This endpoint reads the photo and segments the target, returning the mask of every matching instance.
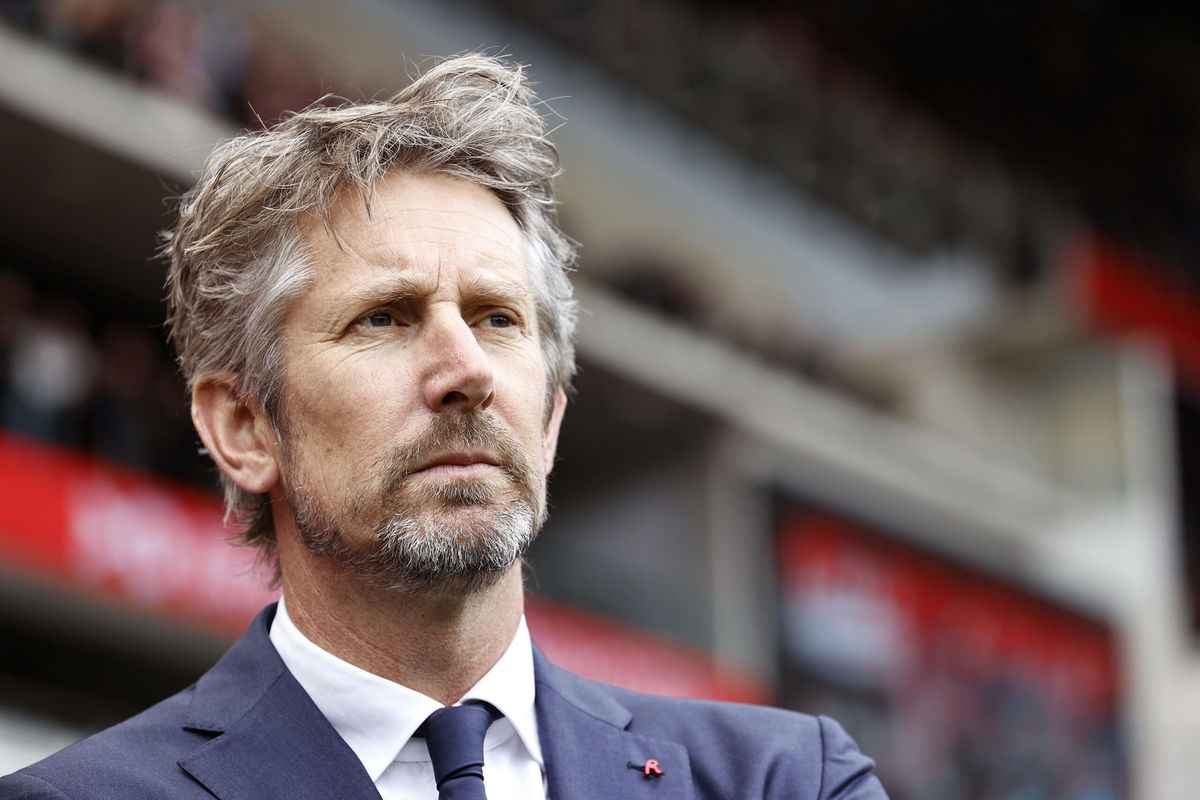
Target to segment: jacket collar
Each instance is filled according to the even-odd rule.
[[[611,688],[585,679],[550,664],[536,646],[534,650],[539,736],[546,762],[549,799],[554,800],[599,800],[617,797],[641,800],[650,798],[688,800],[694,796],[687,749],[681,743],[651,738],[631,731],[634,714],[616,699]],[[646,766],[652,759],[662,774],[647,774]]]
[[[217,735],[177,763],[221,800],[322,800],[333,797],[379,800],[379,795],[361,763],[288,671],[268,638],[276,607],[273,603],[261,612],[244,635],[196,685],[184,727]],[[687,750],[677,742],[655,739],[630,731],[635,715],[614,696],[613,690],[551,665],[535,646],[534,657],[538,735],[545,760],[550,800],[606,800],[617,797],[639,800],[671,798],[689,800],[694,796]],[[663,774],[646,775],[645,764],[654,759]]]

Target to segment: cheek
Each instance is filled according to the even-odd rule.
[[[299,427],[298,434],[311,441],[319,441],[325,444],[327,449],[351,444],[364,439],[378,439],[385,429],[393,426],[399,414],[400,395],[395,386],[390,386],[381,372],[368,372],[350,380],[327,374],[313,378],[302,387],[293,386],[288,399],[289,411],[288,420]]]
[[[516,411],[517,415],[510,424],[519,427],[519,434],[529,451],[531,456],[536,458],[540,464],[544,459],[550,435],[550,424],[552,416],[552,407],[547,404],[546,392],[538,385],[523,391],[519,400],[520,406]]]

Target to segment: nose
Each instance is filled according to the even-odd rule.
[[[434,412],[453,410],[483,410],[490,406],[494,398],[494,377],[491,359],[481,346],[470,326],[456,314],[448,314],[430,321],[425,331],[429,356],[423,390],[426,404]]]

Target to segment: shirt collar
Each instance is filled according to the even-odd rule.
[[[429,714],[442,707],[437,701],[421,693],[357,667],[320,648],[300,632],[287,613],[285,601],[281,597],[269,636],[289,670],[342,738],[358,756],[372,780],[377,781]],[[534,699],[535,690],[532,645],[523,615],[513,639],[499,660],[461,699],[486,701],[496,707],[511,724],[532,758],[545,768],[538,737]]]
[[[512,725],[531,757],[544,769],[544,762],[538,735],[535,707],[535,683],[532,644],[524,616],[522,615],[512,642],[496,664],[463,696],[462,701],[473,700],[485,701],[495,706]]]

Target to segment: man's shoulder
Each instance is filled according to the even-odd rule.
[[[751,796],[762,797],[810,797],[846,800],[879,800],[887,798],[873,773],[874,762],[861,752],[854,741],[837,722],[827,717],[764,706],[708,700],[674,698],[647,694],[594,681],[560,670],[541,686],[566,693],[577,707],[586,708],[588,698],[611,701],[628,712],[624,730],[649,742],[668,742],[684,746],[699,797]],[[617,722],[609,711],[602,712],[610,722]]]
[[[836,724],[826,718],[775,707],[714,700],[673,697],[641,692],[598,681],[555,667],[543,668],[543,675],[555,670],[554,678],[541,684],[570,695],[577,705],[584,705],[589,694],[597,693],[615,702],[630,713],[629,729],[649,736],[658,736],[678,741],[715,738],[720,740],[731,739],[758,748],[773,740],[794,748],[797,743],[819,743],[823,724]],[[587,692],[578,692],[579,687],[587,687]]]
[[[204,733],[185,729],[184,724],[194,685],[124,721],[90,736],[38,762],[0,779],[0,798],[123,797],[181,797],[181,785],[193,783],[177,764],[178,760],[204,743],[210,736]]]

